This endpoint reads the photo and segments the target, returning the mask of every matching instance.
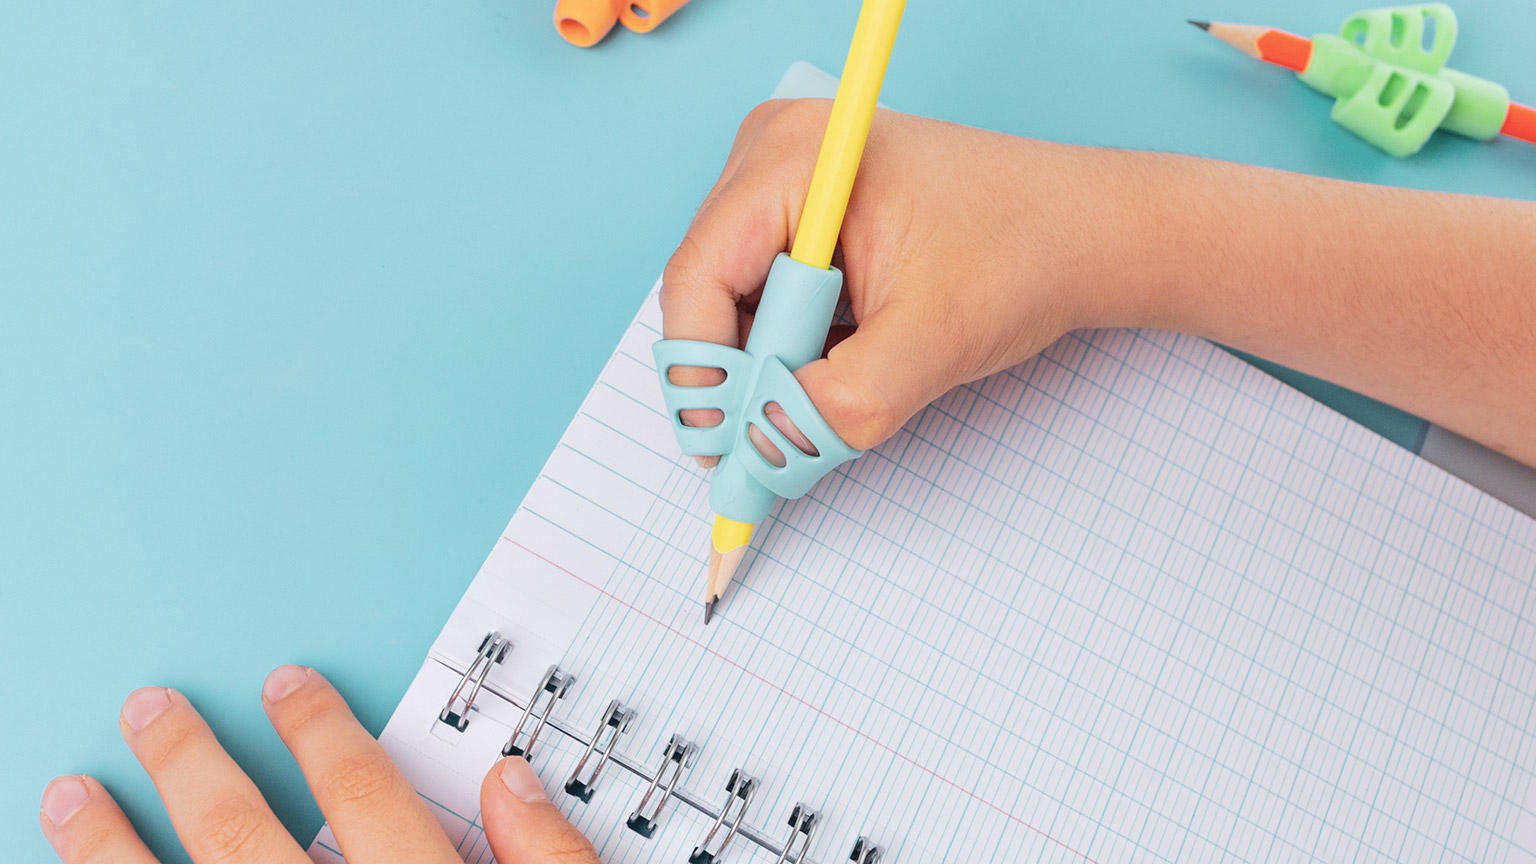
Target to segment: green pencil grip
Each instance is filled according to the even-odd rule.
[[[1509,107],[1509,92],[1499,84],[1444,67],[1458,35],[1455,12],[1442,2],[1364,10],[1346,19],[1338,35],[1322,34],[1313,37],[1312,54],[1300,80],[1337,100],[1330,114],[1335,122],[1393,156],[1404,157],[1418,152],[1438,128],[1481,141],[1498,135]]]

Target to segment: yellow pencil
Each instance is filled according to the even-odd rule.
[[[797,261],[816,268],[829,268],[905,6],[905,0],[864,0],[860,13],[790,254]],[[750,541],[754,526],[717,515],[712,532],[706,596],[705,623],[709,623],[715,605],[731,582]]]

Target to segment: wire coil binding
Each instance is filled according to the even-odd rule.
[[[490,631],[482,638],[475,659],[465,671],[440,712],[438,719],[462,732],[468,728],[469,714],[480,692],[493,665],[501,664],[513,646],[496,631]],[[461,694],[468,684],[472,688],[459,704]]]

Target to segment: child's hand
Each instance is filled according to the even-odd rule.
[[[340,696],[318,673],[303,667],[283,666],[271,673],[263,687],[263,702],[270,720],[300,765],[350,864],[462,864],[456,849],[375,739],[355,720]],[[309,864],[310,860],[269,809],[252,783],[224,751],[207,725],[180,692],[152,686],[135,691],[126,701],[118,721],[124,738],[151,777],[190,856],[198,864]],[[513,756],[494,766],[481,787],[481,806],[489,844],[500,864],[599,864],[590,844],[549,802],[536,776],[523,760]],[[65,864],[154,864],[154,858],[101,784],[92,778],[72,774],[54,779],[43,794],[40,822],[45,834]]]
[[[1529,277],[1536,265],[1536,204],[1380,187],[1179,156],[1050,144],[884,111],[877,113],[841,233],[842,270],[858,331],[795,374],[833,429],[850,445],[863,449],[881,442],[924,405],[954,386],[1022,362],[1072,328],[1124,326],[1178,330],[1246,351],[1376,397],[1536,466],[1536,296]],[[776,254],[790,249],[831,103],[779,101],[759,106],[744,122],[722,174],[665,271],[661,296],[665,336],[741,346],[755,300]],[[671,374],[678,385],[718,384],[720,370],[676,368]],[[681,419],[702,427],[719,421],[718,411],[689,411]],[[784,418],[769,412],[776,425],[805,448]],[[771,460],[771,444],[753,439]]]
[[[865,449],[883,441],[924,405],[955,386],[1022,362],[1069,330],[1098,322],[1101,285],[1080,251],[1088,228],[1108,229],[1116,214],[1107,212],[1092,151],[1032,141],[882,110],[876,116],[841,233],[841,267],[857,330],[850,336],[835,331],[827,358],[800,369],[796,375],[832,428],[850,445]],[[665,336],[743,345],[755,299],[776,253],[790,249],[831,104],[822,100],[768,102],[754,110],[744,122],[720,177],[665,271],[661,296]],[[718,383],[718,370],[676,369],[675,383],[693,385]],[[684,420],[697,426],[716,422],[702,412],[685,412]]]

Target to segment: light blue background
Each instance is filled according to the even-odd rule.
[[[649,37],[618,31],[596,50],[580,51],[556,38],[549,1],[6,3],[0,14],[0,677],[0,859],[51,860],[35,824],[39,791],[54,773],[92,771],[115,791],[167,861],[181,860],[153,791],[119,740],[114,717],[125,694],[142,683],[170,684],[188,692],[305,841],[320,822],[256,698],[265,671],[282,661],[315,664],[342,687],[370,729],[379,731],[437,630],[554,444],[720,167],[738,121],[796,58],[838,71],[857,10],[853,0],[698,0]],[[1439,138],[1411,161],[1390,160],[1328,123],[1328,103],[1279,70],[1246,60],[1182,23],[1185,15],[1265,22],[1307,33],[1334,28],[1353,2],[1091,3],[911,2],[883,99],[904,110],[1055,140],[1186,152],[1380,183],[1536,198],[1536,146]],[[1483,0],[1457,3],[1463,26],[1453,63],[1536,100],[1536,76],[1529,64],[1536,5]],[[1382,415],[1383,428],[1402,439],[1416,424]]]

